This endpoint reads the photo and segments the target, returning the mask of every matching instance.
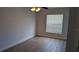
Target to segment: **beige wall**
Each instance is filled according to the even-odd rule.
[[[37,35],[44,36],[46,36],[56,38],[63,39],[67,39],[67,35],[68,23],[69,12],[69,8],[50,8],[47,10],[42,9],[44,10],[42,10],[38,13],[37,13],[36,17],[37,15],[36,22],[36,26],[37,24],[36,28],[37,32],[36,31]],[[64,34],[62,35],[52,34],[46,33],[46,28],[45,30],[46,24],[46,15],[49,14],[64,14],[64,27],[63,25],[64,31],[63,30]]]
[[[19,42],[20,42],[25,39],[26,41],[26,39],[34,36],[35,34],[35,16],[30,10],[30,8],[9,8],[5,7],[7,8],[0,8],[0,50],[6,49],[7,48]]]

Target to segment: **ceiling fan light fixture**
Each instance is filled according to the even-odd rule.
[[[35,12],[36,10],[36,8],[34,7],[30,9],[32,10],[30,11]]]
[[[33,12],[38,12],[42,9],[39,7],[32,7],[31,10]]]
[[[42,9],[38,7],[36,10],[36,12],[38,12]]]

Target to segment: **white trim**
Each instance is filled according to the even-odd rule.
[[[0,50],[1,51],[3,51],[9,48],[17,45],[25,41],[34,37],[36,35],[32,35],[28,37],[26,37],[26,38],[15,43],[9,45],[1,49]]]

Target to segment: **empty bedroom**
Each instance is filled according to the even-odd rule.
[[[0,51],[3,52],[59,52],[74,51],[78,51],[78,41],[77,34],[78,36],[78,31],[75,30],[78,29],[78,26],[75,25],[78,25],[77,21],[78,23],[79,8],[63,7],[0,7],[0,23],[1,21],[0,26]]]

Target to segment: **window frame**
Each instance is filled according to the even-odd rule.
[[[49,34],[53,34],[60,35],[64,35],[64,14],[62,13],[58,13],[60,14],[56,13],[56,14],[46,14],[45,20],[46,18],[45,27],[45,32]],[[62,33],[61,34],[59,33],[54,33],[46,32],[47,20],[47,15],[63,15],[63,19],[62,28]]]

